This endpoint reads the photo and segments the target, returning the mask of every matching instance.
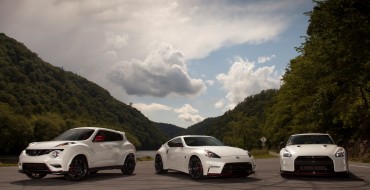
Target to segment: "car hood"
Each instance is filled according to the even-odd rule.
[[[46,141],[42,142],[36,142],[30,143],[30,145],[26,148],[29,149],[48,149],[59,148],[63,148],[65,147],[62,147],[69,144],[74,144],[77,142],[73,141]],[[59,145],[63,145],[63,146],[57,147]]]
[[[335,152],[338,148],[338,146],[336,145],[317,144],[310,144],[306,145],[305,144],[301,145],[290,145],[284,148],[286,149],[293,155],[307,156],[314,155],[330,155],[335,154]]]
[[[207,146],[203,147],[204,150],[208,150],[211,151],[220,156],[233,156],[237,155],[241,156],[244,155],[248,155],[248,152],[245,150],[239,148],[226,146]]]

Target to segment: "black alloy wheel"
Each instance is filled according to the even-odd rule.
[[[155,169],[157,174],[164,174],[168,172],[168,170],[164,170],[163,167],[163,163],[162,158],[158,153],[155,158]]]
[[[27,176],[31,179],[40,179],[44,178],[47,174],[43,173],[26,173]]]
[[[128,154],[124,162],[123,167],[121,170],[124,175],[132,175],[135,169],[136,164],[135,157],[133,154]]]
[[[88,167],[87,162],[85,158],[81,156],[76,156],[72,161],[69,167],[68,173],[64,174],[65,178],[71,181],[79,181],[85,178],[88,172]]]
[[[197,180],[202,178],[203,176],[203,167],[200,159],[196,156],[192,156],[189,161],[188,170],[189,170],[189,174],[191,177],[192,178]]]

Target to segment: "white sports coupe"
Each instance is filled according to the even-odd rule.
[[[209,136],[190,135],[186,136],[179,136],[170,140],[161,146],[155,157],[155,169],[157,174],[167,173],[168,170],[175,170],[187,173],[194,179],[199,179],[205,176],[219,176],[236,175],[245,177],[256,172],[255,171],[256,167],[254,159],[247,150],[228,146],[226,146],[216,138]]]
[[[286,146],[280,150],[280,172],[282,177],[286,177],[291,174],[300,175],[330,175],[334,174],[344,176],[349,176],[348,161],[348,157],[346,151],[343,147],[338,147],[330,136],[329,134],[317,133],[306,133],[304,134],[300,134],[292,135],[287,142]]]
[[[136,163],[135,155],[136,149],[125,137],[125,133],[109,129],[92,127],[81,127],[68,130],[51,141],[30,143],[28,147],[19,155],[19,172],[26,174],[30,179],[40,179],[44,177],[48,174],[56,174],[63,175],[66,179],[74,181],[82,180],[88,173],[94,173],[104,169],[121,169],[122,173],[127,175],[131,175],[135,169]]]

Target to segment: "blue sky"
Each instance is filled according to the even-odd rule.
[[[305,36],[309,18],[302,13],[311,11],[314,5],[311,0],[254,0],[250,1],[190,0],[177,1],[173,0],[139,1],[113,0],[107,1],[97,0],[64,1],[56,0],[1,0],[0,5],[0,31],[23,43],[47,62],[78,74],[108,90],[115,98],[138,109],[152,121],[168,123],[186,128],[208,117],[216,117],[233,108],[247,97],[263,90],[280,87],[280,80],[290,60],[298,55],[295,49],[305,40],[300,36]]]

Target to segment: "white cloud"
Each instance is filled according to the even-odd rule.
[[[184,114],[179,114],[179,116],[178,117],[183,120],[190,123],[197,123],[202,121],[203,120],[205,119],[203,117],[199,115],[195,115],[187,113],[182,113]]]
[[[188,60],[206,57],[210,53],[225,46],[249,43],[259,43],[276,39],[281,32],[286,29],[290,21],[284,11],[290,7],[298,5],[302,2],[280,1],[257,1],[253,2],[245,1],[236,2],[222,1],[201,1],[191,0],[187,1],[173,0],[139,1],[125,1],[117,0],[103,1],[99,0],[79,1],[70,1],[48,0],[22,1],[3,1],[0,10],[0,28],[7,34],[23,42],[47,61],[75,72],[91,80],[100,84],[101,77],[97,76],[97,72],[101,74],[102,63],[106,66],[114,63],[105,61],[106,52],[116,52],[116,58],[123,62],[135,59],[142,60],[149,55],[152,50],[148,49],[148,45],[158,42],[170,44],[183,53],[183,59]]]
[[[254,62],[250,62],[239,57],[238,56],[230,68],[227,74],[224,73],[217,75],[217,79],[223,86],[228,92],[226,97],[228,101],[228,106],[231,110],[233,108],[247,97],[251,95],[256,94],[263,90],[277,88],[280,86],[280,76],[278,76],[274,66],[270,67],[264,67],[256,68]]]
[[[194,123],[200,122],[201,121],[205,119],[201,116],[197,114],[198,112],[198,110],[194,108],[190,105],[189,104],[185,104],[184,106],[178,109],[175,109],[175,112],[179,114],[178,117],[183,120],[187,122]]]
[[[208,86],[213,86],[214,82],[213,80],[207,80],[206,83]]]
[[[225,100],[223,99],[221,99],[214,104],[215,108],[219,109],[224,108],[225,104]]]
[[[56,0],[23,0],[11,1],[0,1],[0,24],[1,32],[23,43],[47,62],[78,74],[106,88],[113,96],[122,101],[127,102],[148,96],[160,97],[177,96],[195,96],[201,94],[208,88],[215,87],[214,82],[205,78],[199,79],[191,75],[192,71],[187,70],[192,67],[185,65],[191,60],[204,58],[220,49],[242,44],[257,44],[279,39],[282,33],[294,19],[290,13],[305,4],[306,0],[293,1],[289,0],[274,1],[270,0],[256,1],[175,0],[133,1],[111,0],[107,1],[97,0],[64,1]],[[229,92],[224,104],[237,102],[251,93],[246,93],[243,84],[236,88],[227,81],[236,80],[228,73],[219,76],[219,80]],[[275,79],[272,73],[274,68],[268,67],[264,69],[252,71],[252,74],[267,73],[267,80]],[[180,118],[190,121],[196,121],[202,119],[196,112],[191,115],[182,114]],[[260,85],[268,83],[260,81],[253,84]],[[253,89],[263,89],[264,87],[253,87]],[[209,69],[215,69],[210,64]]]
[[[137,104],[133,104],[132,106],[143,112],[150,112],[157,111],[168,110],[172,110],[172,108],[168,106],[156,103],[147,104],[141,103],[135,103]]]
[[[272,59],[276,57],[276,55],[273,55],[269,56],[264,56],[258,57],[257,62],[260,63],[265,63],[272,60]]]
[[[198,95],[206,89],[204,82],[200,79],[192,79],[187,72],[187,67],[184,61],[183,54],[169,45],[164,43],[153,45],[154,49],[144,60],[135,60],[120,62],[112,67],[109,73],[109,79],[120,86],[130,95],[164,97],[172,94],[186,96]]]
[[[128,41],[129,37],[128,34],[124,33],[120,35],[115,34],[112,32],[105,32],[106,42],[106,44],[113,46],[116,49],[121,49],[123,47],[128,45]]]

